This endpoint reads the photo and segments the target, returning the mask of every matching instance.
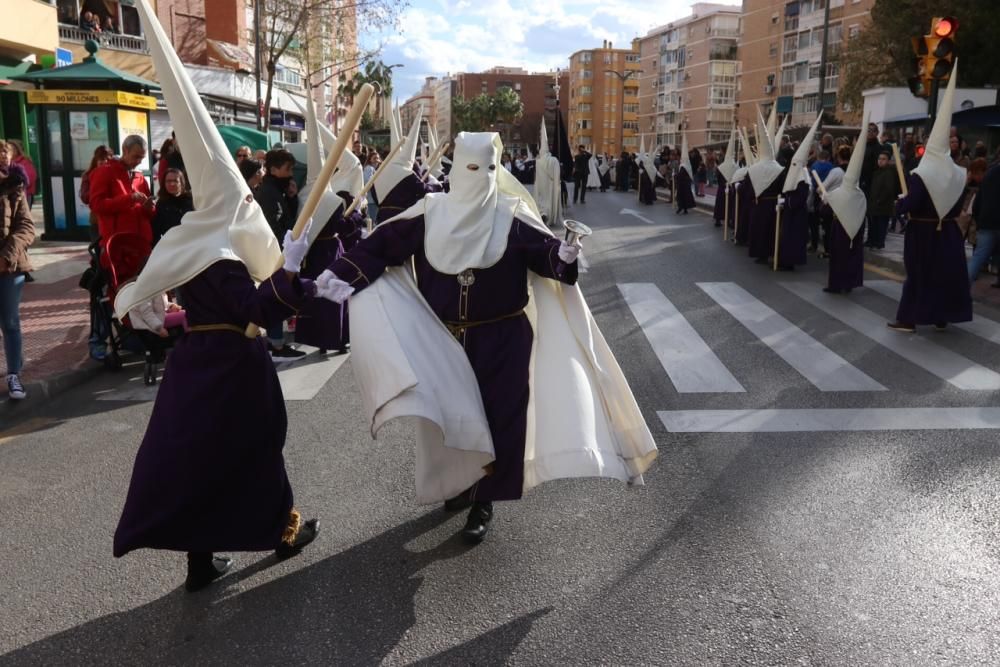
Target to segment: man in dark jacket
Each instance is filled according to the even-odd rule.
[[[968,261],[968,267],[970,286],[974,283],[980,271],[993,255],[1000,239],[1000,164],[995,164],[982,174],[981,164],[986,160],[977,160],[970,165],[969,176],[973,182],[981,181],[978,193],[973,204],[972,215],[976,225],[976,243],[973,255]]]
[[[591,156],[586,150],[584,145],[579,145],[578,150],[573,162],[573,180],[574,184],[573,197],[573,203],[585,203],[586,188],[589,175],[589,161]]]
[[[879,155],[882,151],[882,146],[879,140],[879,133],[878,126],[874,123],[869,123],[867,130],[867,136],[866,143],[864,148],[865,152],[861,171],[860,184],[861,189],[868,195],[869,194],[873,175],[878,166]]]
[[[871,177],[870,193],[867,198],[867,214],[871,223],[869,227],[866,247],[880,249],[884,248],[889,221],[894,214],[896,200],[901,191],[897,170],[892,164],[890,154],[886,151],[882,151],[878,157],[877,167]]]

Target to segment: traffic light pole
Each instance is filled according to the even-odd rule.
[[[817,130],[822,130],[823,124],[822,116],[825,111],[824,99],[825,95],[825,85],[827,62],[830,13],[830,3],[828,0],[825,4],[823,30],[823,34],[821,50],[820,73],[818,90],[819,108],[821,115],[821,119]]]

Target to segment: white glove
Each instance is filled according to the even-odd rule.
[[[577,259],[581,249],[581,246],[577,244],[570,244],[565,241],[562,241],[558,251],[558,256],[561,261],[566,264],[573,264]]]
[[[367,228],[367,227],[360,229],[361,237],[363,239],[369,238],[368,237],[370,233]]]
[[[309,250],[308,234],[312,224],[312,219],[310,218],[298,240],[293,240],[291,230],[287,231],[283,240],[284,270],[293,273],[298,273],[302,263]]]
[[[351,285],[335,277],[334,277],[327,282],[326,286],[320,286],[317,280],[317,289],[316,296],[342,305],[355,290]]]
[[[331,280],[336,279],[335,274],[330,270],[326,268],[314,281],[318,288],[327,288]]]

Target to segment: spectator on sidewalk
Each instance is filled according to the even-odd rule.
[[[89,167],[82,175],[79,195],[81,202],[90,207],[90,180],[93,173],[96,169],[104,165],[112,156],[110,149],[106,146],[102,145],[96,148],[92,157]],[[96,214],[90,209],[89,216],[89,227],[90,241],[95,242],[99,238],[98,221]]]
[[[586,188],[590,170],[589,165],[590,155],[586,150],[585,145],[578,145],[578,151],[573,160],[573,167],[572,176],[574,185],[573,194],[573,204],[579,203],[585,204]]]
[[[19,311],[25,273],[31,270],[28,248],[35,239],[34,223],[31,217],[25,192],[29,179],[22,167],[11,162],[11,151],[8,143],[0,140],[0,333],[2,333],[6,363],[6,382],[9,400],[21,400],[27,396],[20,380],[23,358]]]
[[[251,147],[244,145],[239,147],[235,153],[235,159],[238,165],[242,162],[250,159],[253,157]]]
[[[381,159],[377,151],[373,150],[367,154],[367,159],[363,171],[363,182],[366,186],[372,178],[380,165]],[[368,205],[367,212],[367,216],[372,220],[376,220],[378,207],[373,189],[369,189],[367,196]]]
[[[172,228],[181,224],[181,218],[187,213],[193,210],[193,201],[182,170],[172,168],[167,170],[164,180],[164,188],[161,189],[156,201],[156,211],[152,220],[153,237],[152,242],[153,247]]]
[[[238,167],[252,193],[256,191],[262,181],[264,175],[263,164],[252,158],[248,158],[238,162]]]
[[[28,181],[25,191],[28,203],[29,211],[33,207],[33,203],[37,190],[37,182],[38,180],[37,171],[32,161],[29,156],[25,154],[21,140],[12,139],[8,141],[9,146],[11,153],[11,162],[21,167],[27,175]]]
[[[155,213],[155,205],[150,193],[149,185],[144,175],[136,169],[146,156],[147,147],[146,140],[138,135],[129,135],[122,143],[122,157],[112,159],[94,171],[90,178],[89,200],[91,209],[97,214],[103,266],[110,266],[104,252],[109,238],[115,233],[132,233],[138,235],[151,245],[152,239],[152,228],[150,222]]]
[[[901,188],[897,171],[891,160],[891,156],[888,152],[884,151],[879,154],[876,170],[871,175],[871,182],[870,193],[867,199],[867,213],[870,223],[866,247],[874,249],[883,249],[890,220],[894,215],[896,199],[901,192]]]
[[[975,282],[981,269],[984,268],[1000,244],[1000,164],[995,164],[985,171],[986,161],[978,158],[971,164],[969,173],[972,181],[980,183],[979,189],[972,206],[972,217],[976,226],[976,244],[972,256],[968,261],[968,269],[970,286]]]

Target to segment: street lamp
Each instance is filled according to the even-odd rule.
[[[623,73],[615,70],[604,70],[604,74],[612,74],[619,78],[621,82],[622,91],[620,109],[621,107],[620,128],[620,143],[621,151],[624,151],[624,94],[626,81],[632,77],[641,73],[640,70],[627,70]]]

